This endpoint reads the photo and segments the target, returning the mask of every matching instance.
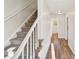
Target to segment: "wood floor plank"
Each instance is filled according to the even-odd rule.
[[[49,48],[45,59],[52,59],[51,50],[51,45]]]
[[[56,59],[75,59],[75,55],[74,55],[68,45],[66,40],[64,39],[56,39],[56,41],[52,42],[50,42],[54,44],[55,54]],[[51,47],[49,47],[46,57],[46,59],[52,59],[51,51]]]

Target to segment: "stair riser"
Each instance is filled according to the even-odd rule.
[[[30,30],[28,29],[22,29],[22,32],[28,32]]]
[[[4,52],[4,57],[8,56],[8,53],[5,54]],[[24,56],[27,57],[27,53],[24,53]],[[15,53],[17,51],[16,49]],[[20,57],[22,56],[21,54]]]
[[[19,32],[15,34],[19,35],[26,35],[28,33],[26,32]]]
[[[21,40],[15,41],[17,40],[13,41],[11,41],[10,40],[11,44],[17,45],[19,45],[23,42]]]
[[[25,23],[26,28],[27,27],[31,27],[32,25],[32,23]]]
[[[35,21],[36,17],[33,17],[33,19],[32,17],[30,21]]]
[[[34,21],[28,21],[28,23],[34,23]]]
[[[15,53],[20,45],[15,45],[11,44],[11,46],[6,49],[4,49],[4,55],[5,57],[9,55],[8,54],[7,50],[12,47],[16,47],[15,50],[12,51]]]
[[[33,18],[27,22],[34,22],[35,21],[35,17],[34,20]]]
[[[25,27],[21,28],[22,30],[23,33],[24,31],[27,32],[29,31],[30,27]]]
[[[21,40],[21,41],[25,38],[16,38],[9,40],[12,41]]]
[[[27,35],[17,35],[17,38],[23,38]]]
[[[17,33],[17,38],[24,38],[26,36],[27,32],[22,33],[24,32],[19,32],[21,33]]]

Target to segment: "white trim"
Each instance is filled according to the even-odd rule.
[[[6,40],[4,43],[4,47],[6,47],[10,45],[11,44],[10,41]]]
[[[52,59],[56,59],[55,56],[54,44],[52,42],[51,45],[51,51]]]
[[[15,10],[9,14],[5,16],[4,15],[4,20],[5,22],[9,20],[11,20],[9,19],[14,17],[21,12],[26,8],[28,8],[33,2],[34,1],[29,1],[29,0],[25,3],[27,4],[24,4],[23,8],[19,8],[16,10]]]
[[[45,59],[50,45],[51,41],[51,40],[50,39],[52,38],[47,38],[43,40],[42,44],[42,48],[38,55],[39,55],[40,59]],[[45,40],[50,40],[50,41],[45,42],[47,41]],[[46,44],[45,45],[45,43],[46,43]]]
[[[25,21],[20,25],[17,29],[8,39],[8,40],[4,41],[4,45],[6,45],[6,44],[9,45],[10,44],[9,41],[11,39],[16,36],[16,32],[18,32],[25,23],[25,22],[29,21],[27,19],[28,19],[34,14],[36,10],[35,10],[30,14],[32,15],[29,15]],[[5,46],[5,47],[6,47],[7,46]]]
[[[75,52],[70,45],[70,43],[68,43],[69,47],[73,53],[74,55],[75,53]],[[74,46],[74,48],[75,48],[75,47]]]

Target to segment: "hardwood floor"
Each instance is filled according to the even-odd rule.
[[[55,54],[56,59],[75,59],[75,56],[72,52],[68,45],[66,40],[63,38],[58,38],[55,36],[54,38],[55,40],[54,41],[52,37],[51,41],[53,42],[50,42],[54,44]],[[46,59],[52,59],[51,56],[52,56],[51,53],[51,47],[49,47],[48,54],[47,52]],[[56,38],[55,38],[55,37],[56,37]]]
[[[52,59],[51,50],[51,45],[49,48],[45,59]]]
[[[65,59],[75,59],[75,56],[69,47],[66,40],[64,39],[59,39],[60,45],[63,51],[63,55],[65,56]]]

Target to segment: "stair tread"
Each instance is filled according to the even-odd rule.
[[[28,21],[28,23],[34,23],[35,19],[36,21],[36,16],[32,16]]]
[[[32,19],[28,20],[28,22],[34,22],[35,20],[34,16]]]
[[[25,38],[19,38],[15,37],[17,38],[13,38],[9,41],[16,40],[23,40]]]
[[[35,51],[36,54],[38,54],[42,48],[43,47],[38,47]]]
[[[30,27],[23,26],[22,28],[30,29]]]
[[[25,23],[26,28],[27,27],[31,27],[33,23]]]
[[[18,47],[20,45],[16,45],[10,44],[10,45],[4,48],[4,50],[6,50],[12,47]]]
[[[4,48],[4,56],[6,57],[8,54],[7,50],[10,48],[16,47],[15,48],[14,50],[13,50],[15,53],[19,46],[15,45],[10,44],[12,45],[8,45],[10,46]],[[15,49],[16,49],[16,50],[15,50]]]
[[[18,39],[14,40],[10,40],[11,44],[20,45],[22,42],[22,40],[16,40]]]
[[[15,34],[27,34],[27,32],[18,32]]]
[[[25,38],[25,37],[28,32],[17,32],[17,38]]]
[[[28,32],[29,31],[31,27],[26,27],[24,26],[20,29],[22,29],[22,32]]]

